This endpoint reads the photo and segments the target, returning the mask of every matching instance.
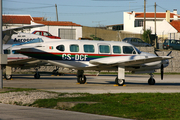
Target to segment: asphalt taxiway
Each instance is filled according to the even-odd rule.
[[[125,77],[126,81],[124,86],[115,86],[115,81],[114,83],[116,76],[114,75],[110,75],[90,76],[86,76],[87,78],[87,84],[77,84],[77,79],[75,75],[55,76],[46,75],[42,75],[40,79],[34,79],[33,75],[15,75],[13,76],[13,80],[4,80],[3,83],[4,87],[26,88],[33,88],[45,90],[50,91],[66,93],[89,93],[93,94],[100,93],[153,93],[157,92],[162,93],[171,93],[180,92],[180,75],[164,75],[164,80],[160,80],[160,75],[155,75],[154,77],[156,81],[156,85],[149,85],[147,82],[149,78],[149,75],[148,75],[127,74]]]
[[[164,81],[160,80],[160,75],[156,75],[153,77],[157,80],[155,85],[148,85],[147,80],[148,82],[149,76],[150,75],[135,75],[131,74],[133,75],[126,75],[126,82],[124,86],[114,86],[115,84],[114,79],[115,81],[116,76],[114,75],[92,76],[87,76],[87,84],[77,84],[77,79],[75,75],[56,76],[42,75],[40,79],[35,79],[34,80],[33,75],[15,75],[13,76],[13,80],[3,80],[3,83],[4,87],[25,88],[33,88],[40,89],[48,91],[52,91],[64,93],[89,93],[93,94],[102,93],[138,93],[136,92],[143,93],[150,93],[154,92],[165,93],[171,93],[180,92],[180,75],[164,75]],[[126,120],[128,119],[106,116],[100,115],[96,115],[84,113],[75,112],[59,110],[43,108],[37,108],[21,106],[1,104],[0,102],[0,120],[5,120],[10,119],[17,120],[21,119],[26,120],[42,120],[57,119],[70,120],[74,119],[85,120],[83,119],[90,120]],[[2,88],[0,91],[3,91]]]

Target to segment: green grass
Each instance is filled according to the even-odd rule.
[[[121,93],[119,94],[94,94],[96,95],[87,94],[84,97],[68,98],[48,99],[38,100],[32,104],[37,106],[40,107],[52,108],[56,107],[58,101],[59,102],[65,102],[70,101],[68,102],[76,101],[81,102],[79,101],[99,102],[99,103],[94,104],[90,105],[84,104],[79,104],[72,108],[66,110],[83,112],[95,114],[114,116],[119,117],[136,119],[141,120],[165,120],[163,119],[170,120],[176,120],[180,119],[180,93],[128,93]]]

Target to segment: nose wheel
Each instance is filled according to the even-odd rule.
[[[125,80],[123,79],[118,79],[118,77],[116,77],[115,82],[118,86],[123,86],[125,82]]]
[[[153,77],[155,76],[152,74],[150,74],[150,79],[149,77],[148,84],[150,85],[154,85],[155,83],[155,79]]]

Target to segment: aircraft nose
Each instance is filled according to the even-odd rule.
[[[163,66],[166,67],[169,65],[169,60],[163,60]]]

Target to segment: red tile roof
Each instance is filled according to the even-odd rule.
[[[170,23],[178,32],[180,32],[180,20],[174,20],[171,22]]]
[[[43,21],[44,19],[44,17],[32,17],[34,21]]]
[[[46,25],[57,26],[82,26],[80,24],[72,23],[74,22],[62,21],[35,21],[33,22]]]
[[[32,19],[33,20],[31,16],[29,15],[2,15],[2,20],[3,24],[31,24]]]
[[[156,13],[156,17],[159,18],[166,18],[166,13]],[[154,18],[155,17],[155,13],[146,13],[146,17],[149,18]],[[140,18],[144,17],[144,13],[135,13],[135,17]],[[174,18],[172,17],[177,14],[171,13],[170,13],[170,18]],[[180,16],[177,17],[180,18]]]
[[[3,15],[2,18],[3,24],[31,24],[31,20],[32,21],[36,23],[47,25],[56,26],[81,26],[80,24],[72,23],[74,22],[62,21],[57,21],[59,22],[55,21],[44,21],[44,17],[33,17],[33,18],[29,15]]]

